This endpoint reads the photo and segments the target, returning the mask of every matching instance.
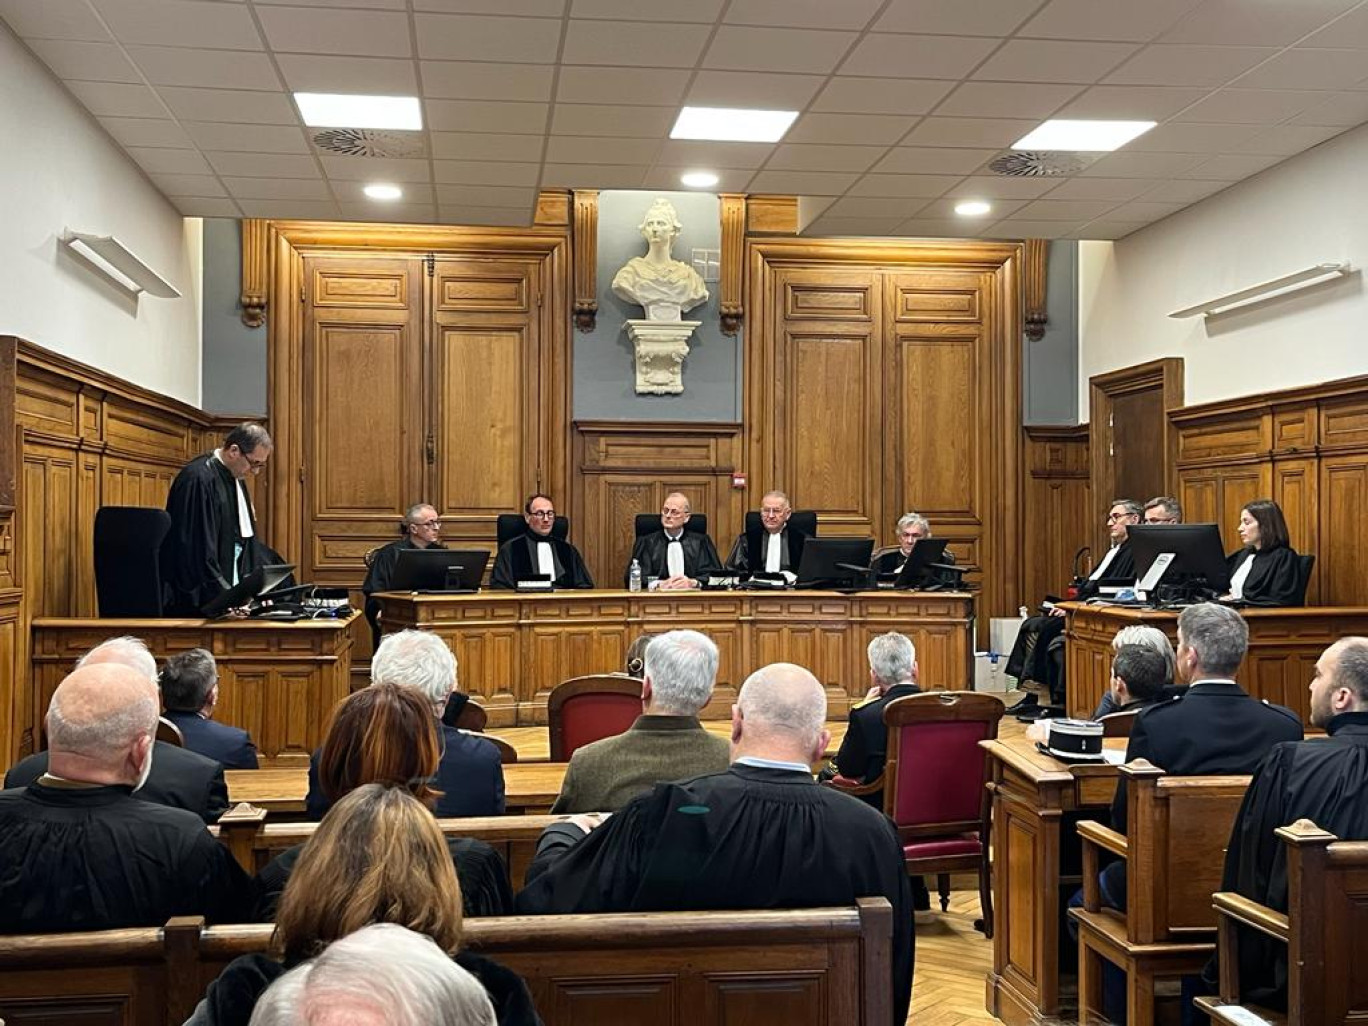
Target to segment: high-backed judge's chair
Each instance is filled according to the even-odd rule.
[[[550,761],[555,762],[567,761],[576,749],[589,743],[625,732],[642,712],[642,679],[613,674],[576,677],[562,682],[548,695],[548,714]]]
[[[163,509],[139,507],[105,506],[97,511],[94,524],[94,563],[99,616],[106,618],[157,618],[164,614],[163,589],[160,567],[160,550],[171,526],[170,515]]]
[[[817,514],[813,511],[795,511],[791,513],[787,526],[809,537],[817,537]],[[745,534],[763,530],[763,523],[760,513],[753,511],[749,511],[745,514],[744,525]]]
[[[503,513],[498,515],[496,522],[496,547],[500,548],[508,542],[522,535],[526,529],[526,520],[522,514],[510,513]],[[567,539],[569,530],[569,518],[557,515],[551,528],[551,537],[563,541]]]
[[[635,516],[634,527],[634,534],[636,538],[644,537],[658,531],[663,530],[659,513],[640,513]],[[685,533],[707,534],[707,514],[693,513],[685,524],[683,529]]]

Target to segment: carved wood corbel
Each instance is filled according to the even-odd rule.
[[[1023,277],[1024,329],[1027,339],[1037,341],[1042,338],[1048,321],[1047,306],[1047,265],[1048,241],[1041,239],[1026,239],[1024,245]]]
[[[575,190],[573,194],[573,218],[574,316],[576,327],[582,332],[591,332],[595,326],[598,307],[596,285],[598,190]]]
[[[728,335],[737,335],[744,317],[744,250],[746,227],[746,197],[742,194],[720,194],[721,237],[719,303],[721,330]]]
[[[268,250],[267,234],[268,221],[264,219],[243,219],[242,224],[241,319],[248,328],[259,328],[265,322],[267,304]]]

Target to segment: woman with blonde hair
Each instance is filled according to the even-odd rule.
[[[483,984],[493,1003],[500,1026],[535,1026],[540,1022],[525,984],[515,973],[483,957],[459,951],[463,921],[461,889],[445,839],[430,812],[406,790],[374,783],[355,788],[334,806],[301,851],[281,898],[269,954],[244,955],[231,962],[214,982],[186,1026],[246,1026],[258,997],[271,982],[302,962],[320,955],[330,944],[372,923],[394,923],[429,937]]]

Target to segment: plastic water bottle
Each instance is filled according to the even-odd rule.
[[[642,589],[642,569],[639,560],[632,559],[629,570],[628,588],[630,592],[640,592]]]

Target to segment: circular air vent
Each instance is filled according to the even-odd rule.
[[[422,133],[361,129],[329,129],[316,133],[313,137],[314,144],[323,150],[344,155],[363,157],[404,158],[425,156]]]
[[[1092,155],[1073,152],[1053,152],[1013,151],[995,159],[987,166],[996,174],[1006,176],[1061,176],[1077,173],[1095,160]]]

